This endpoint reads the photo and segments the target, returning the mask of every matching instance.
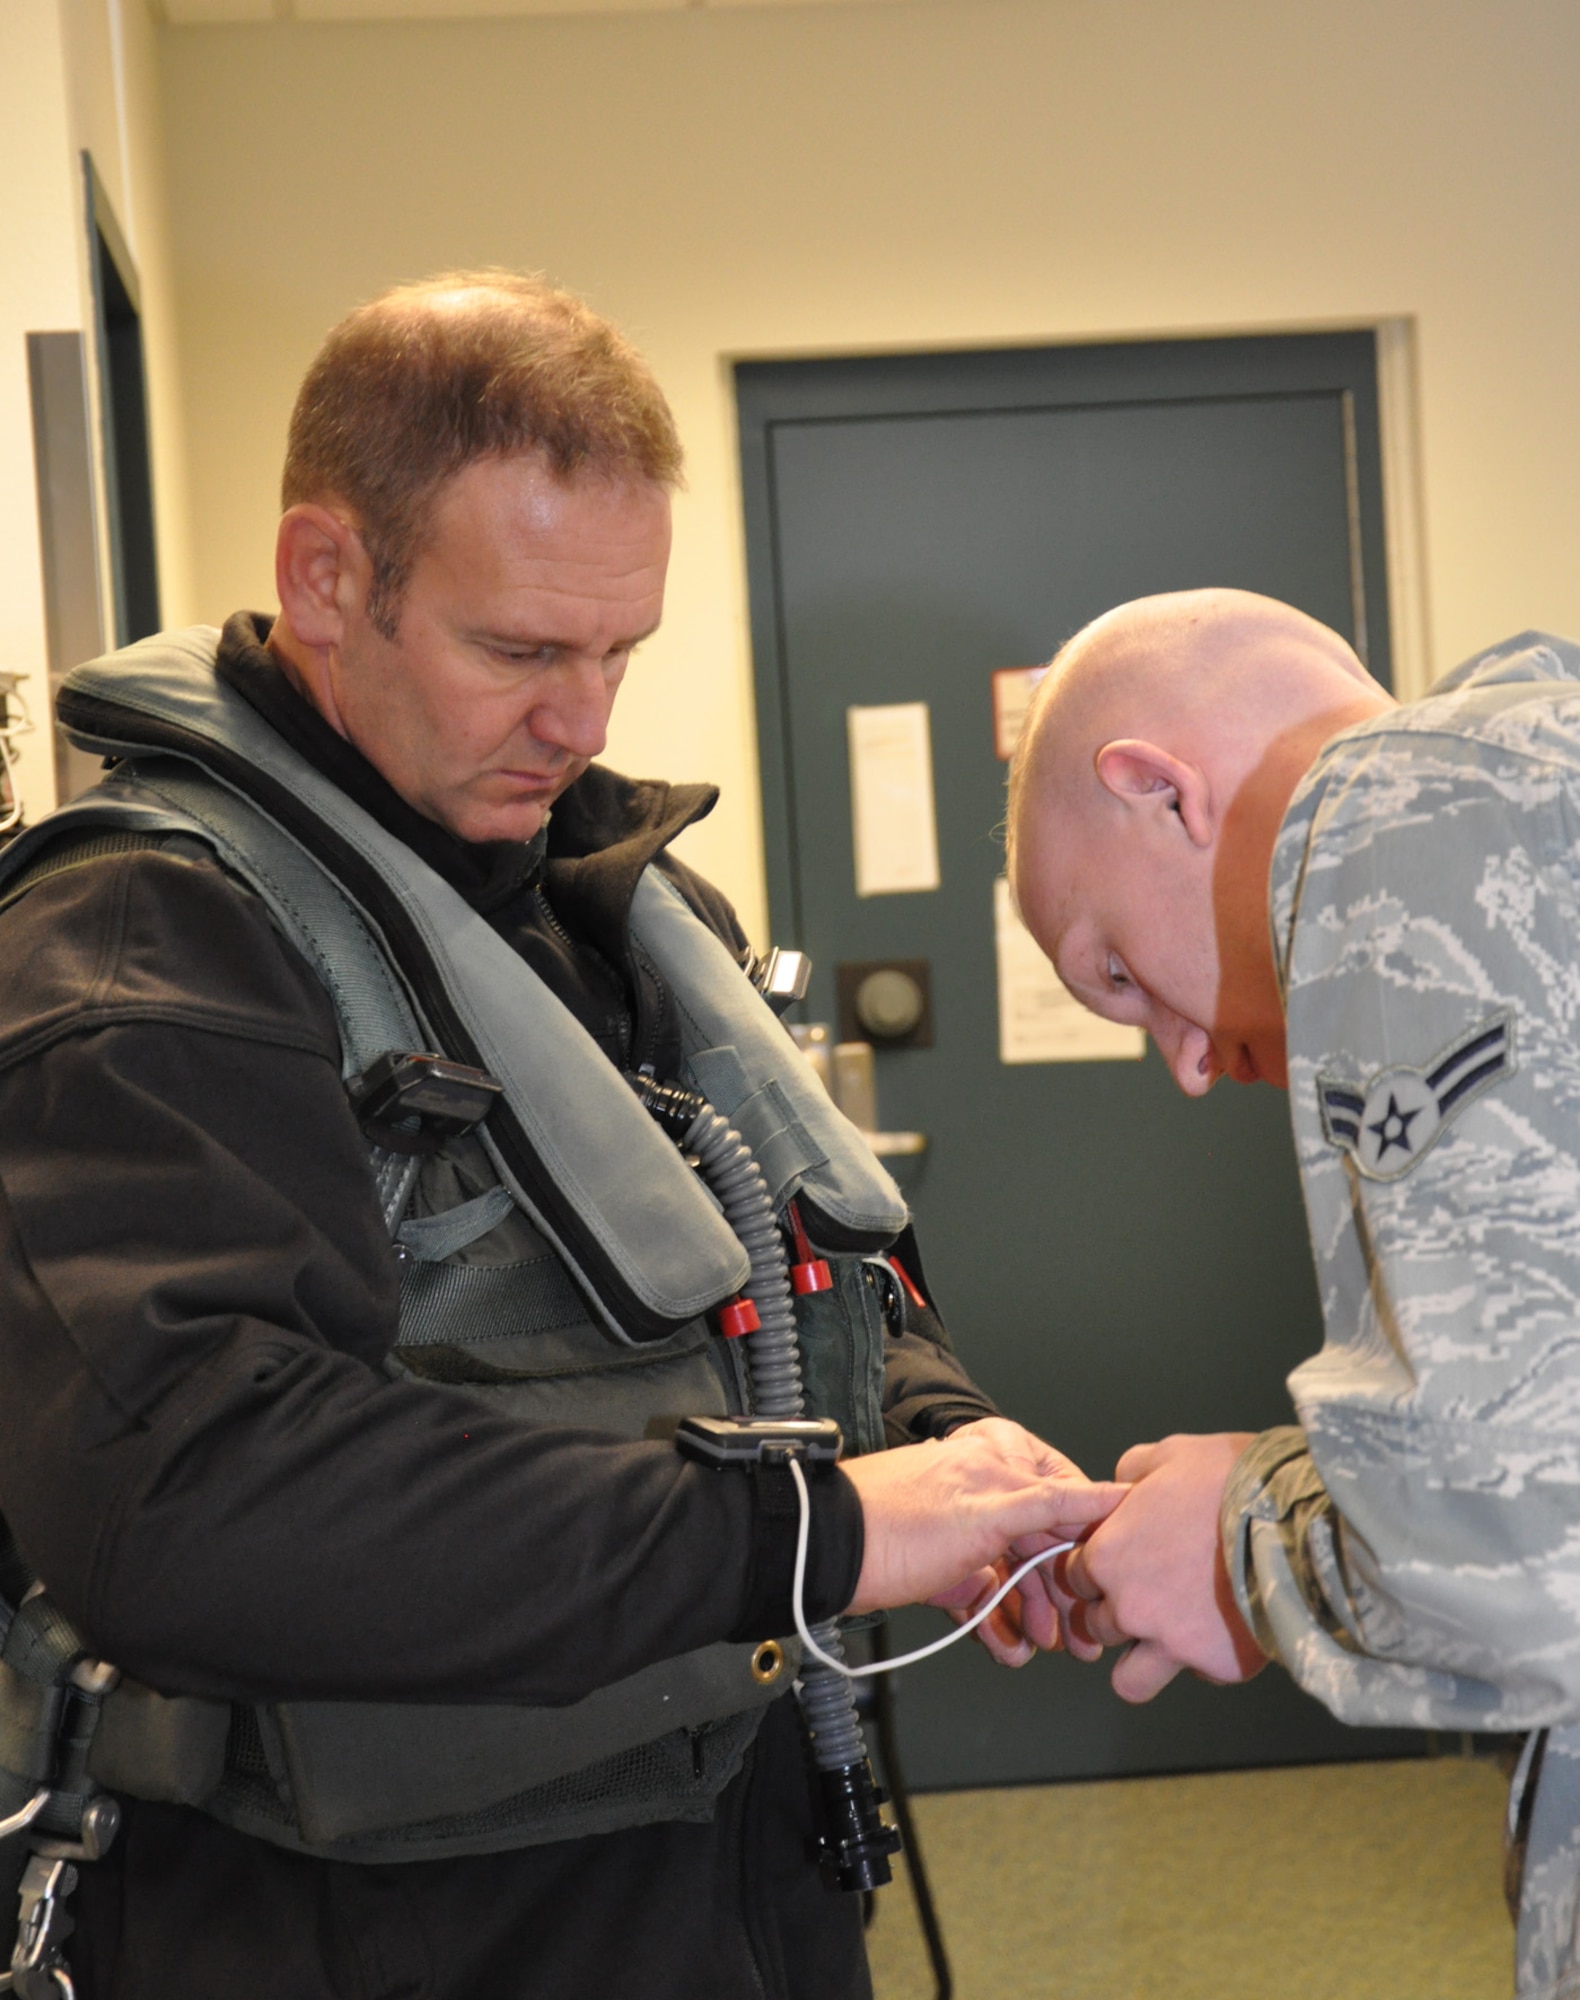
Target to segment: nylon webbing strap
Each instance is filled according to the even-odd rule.
[[[72,1625],[45,1595],[38,1593],[27,1599],[11,1621],[0,1657],[0,1771],[5,1774],[7,1794],[17,1780],[29,1787],[52,1778],[59,1753],[58,1730],[71,1666],[84,1653],[83,1643]]]
[[[224,860],[261,895],[285,934],[312,965],[334,1001],[342,1032],[344,1077],[358,1076],[386,1051],[431,1046],[408,997],[358,910],[328,875],[264,815],[239,796],[168,759],[140,763],[136,787],[188,815],[209,833]]]
[[[283,932],[310,963],[333,1000],[342,1036],[342,1073],[346,1080],[365,1071],[379,1056],[392,1049],[418,1049],[431,1045],[408,999],[358,911],[328,875],[264,815],[234,793],[172,761],[141,767],[135,789],[188,815],[208,832],[223,860],[262,897]],[[393,1234],[407,1206],[421,1166],[418,1158],[370,1148],[381,1214]]]
[[[417,1157],[392,1153],[373,1146],[370,1150],[370,1161],[373,1166],[377,1196],[385,1228],[392,1236],[396,1234],[410,1200],[420,1172],[421,1160]]]
[[[60,1685],[68,1678],[71,1665],[84,1653],[83,1643],[73,1626],[45,1594],[39,1592],[26,1600],[15,1616],[8,1631],[2,1655],[4,1662],[23,1678],[44,1685]]]
[[[405,1220],[396,1233],[399,1242],[424,1263],[442,1263],[491,1232],[511,1213],[515,1205],[509,1190],[499,1184],[470,1199],[436,1214]]]
[[[465,1325],[467,1343],[548,1332],[585,1323],[588,1309],[556,1258],[547,1256],[531,1262],[496,1267],[414,1262],[403,1271],[398,1348],[452,1342],[458,1325]]]

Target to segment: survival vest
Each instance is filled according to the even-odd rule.
[[[60,694],[59,715],[78,746],[119,761],[99,785],[0,853],[0,897],[39,863],[40,850],[197,841],[253,892],[319,976],[336,1006],[348,1083],[388,1050],[432,1050],[491,1073],[504,1090],[485,1123],[422,1159],[373,1147],[372,1165],[401,1266],[401,1327],[388,1367],[525,1417],[643,1436],[656,1418],[741,1412],[745,1401],[734,1347],[713,1333],[706,1314],[741,1288],[748,1260],[712,1198],[585,1030],[501,937],[431,868],[294,751],[213,670],[218,633],[201,627],[148,640],[74,670]],[[169,1697],[124,1681],[104,1702],[87,1769],[107,1790],[198,1806],[239,1830],[312,1854],[365,1862],[488,1852],[663,1820],[709,1817],[770,1701],[790,1686],[796,1647],[788,1641],[770,1670],[760,1648],[719,1644],[655,1665],[566,1707],[308,1701],[246,1706]],[[850,1251],[830,1257],[834,1288],[796,1300],[808,1411],[838,1418],[852,1452],[881,1448],[882,1316],[866,1256],[893,1242],[908,1218],[900,1192],[839,1114],[724,946],[659,870],[648,868],[632,902],[630,933],[671,990],[683,1028],[684,1081],[731,1121],[751,1146],[778,1209],[794,1195]]]

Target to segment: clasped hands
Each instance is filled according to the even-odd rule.
[[[1219,1683],[1248,1679],[1266,1662],[1236,1607],[1220,1549],[1218,1518],[1224,1484],[1249,1435],[1179,1436],[1132,1448],[1119,1461],[1114,1482],[1090,1481],[1070,1460],[1015,1423],[992,1417],[963,1426],[944,1440],[856,1458],[844,1467],[861,1495],[866,1531],[864,1558],[852,1612],[926,1601],[964,1621],[1028,1557],[1065,1540],[1079,1545],[1032,1571],[976,1631],[988,1651],[1004,1665],[1023,1665],[1037,1651],[1064,1647],[1081,1660],[1095,1660],[1108,1644],[1126,1647],[1111,1676],[1116,1693],[1134,1703],[1151,1699],[1184,1667]]]

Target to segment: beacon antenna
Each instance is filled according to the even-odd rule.
[[[748,978],[776,1015],[782,1016],[790,1006],[806,997],[812,971],[812,960],[808,954],[775,946],[763,957],[752,956],[746,967]]]

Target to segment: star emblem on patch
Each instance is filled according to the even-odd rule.
[[[1317,1078],[1317,1095],[1327,1142],[1352,1156],[1361,1174],[1378,1181],[1399,1180],[1426,1154],[1450,1121],[1478,1096],[1514,1072],[1515,1064],[1513,1015],[1502,1009],[1444,1047],[1420,1066],[1393,1064],[1359,1084],[1324,1072]]]

